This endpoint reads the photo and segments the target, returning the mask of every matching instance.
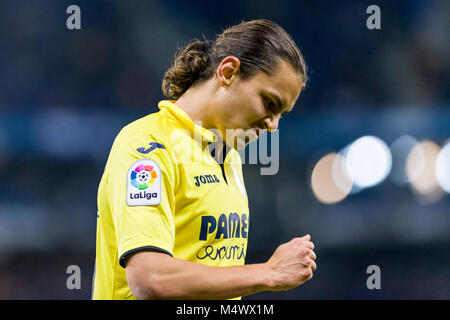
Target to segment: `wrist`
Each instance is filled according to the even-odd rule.
[[[256,284],[258,291],[263,291],[272,290],[273,286],[273,280],[271,276],[271,269],[270,265],[266,262],[264,263],[254,264],[254,269],[253,271],[256,278]]]

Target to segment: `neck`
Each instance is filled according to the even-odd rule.
[[[179,108],[186,112],[189,117],[196,123],[200,125],[205,128],[210,129],[214,128],[215,124],[212,116],[213,108],[210,104],[210,96],[206,87],[207,86],[201,85],[203,86],[189,88],[175,103]]]
[[[217,106],[211,103],[213,94],[210,92],[214,89],[210,87],[211,84],[207,81],[206,83],[196,87],[189,88],[175,103],[179,108],[186,112],[187,115],[196,123],[207,129],[212,129],[219,130],[217,119]],[[218,157],[223,151],[221,147],[216,148],[216,157]]]

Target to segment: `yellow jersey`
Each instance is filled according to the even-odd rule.
[[[95,266],[92,299],[134,299],[126,280],[126,259],[130,253],[151,248],[181,259],[216,267],[239,265],[245,264],[249,223],[248,201],[243,179],[241,157],[234,148],[226,148],[220,154],[224,156],[223,163],[218,159],[214,132],[194,123],[184,111],[177,107],[174,100],[162,100],[158,105],[160,111],[141,118],[124,127],[117,136],[112,146],[98,190],[98,204]]]

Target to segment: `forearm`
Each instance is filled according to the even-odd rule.
[[[147,265],[149,269],[144,278],[143,283],[133,284],[136,298],[151,299],[228,299],[251,294],[269,289],[267,282],[267,267],[263,264],[254,264],[241,266],[221,267],[213,267],[166,256],[162,263]]]

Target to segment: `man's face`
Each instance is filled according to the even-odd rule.
[[[224,104],[220,118],[220,124],[221,128],[218,128],[227,144],[241,150],[250,142],[255,140],[266,130],[272,131],[277,129],[281,115],[290,111],[298,98],[302,88],[302,76],[298,73],[286,62],[280,59],[271,76],[261,71],[246,80],[236,77],[231,83],[221,97]]]

